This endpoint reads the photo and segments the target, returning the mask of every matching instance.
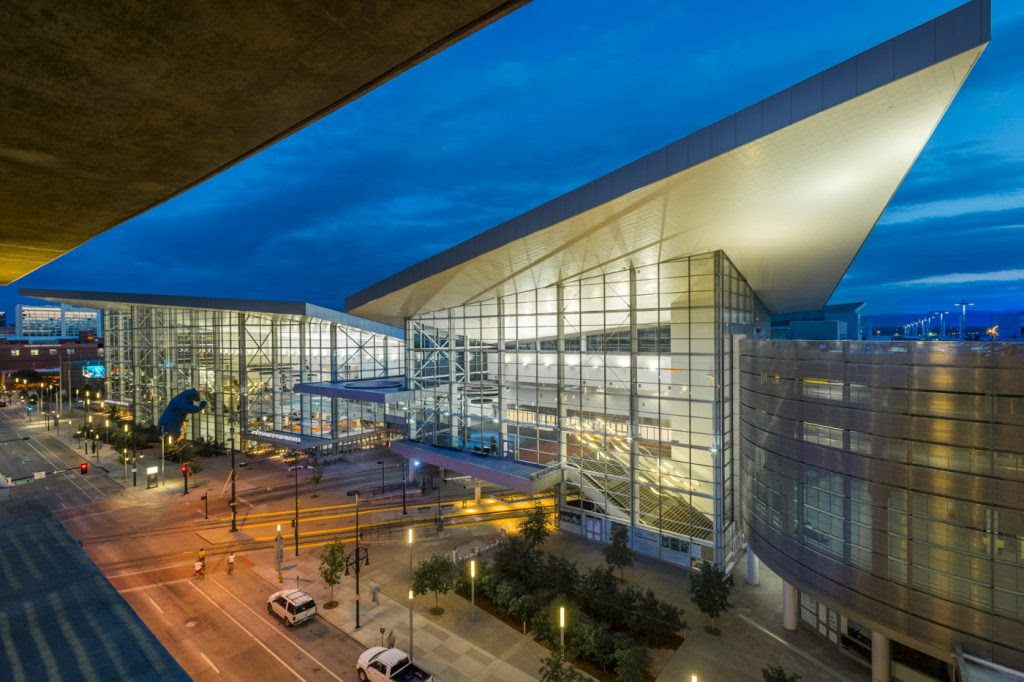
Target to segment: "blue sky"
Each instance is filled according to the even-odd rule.
[[[64,257],[0,291],[0,309],[13,310],[18,287],[65,288],[304,300],[340,308],[346,295],[588,181],[960,4],[954,0],[747,2],[717,3],[592,0],[535,1],[337,112],[189,192],[103,234]],[[839,287],[831,302],[865,300],[868,313],[936,310],[965,297],[982,309],[1024,309],[1024,26],[1024,2],[993,0],[993,40]]]

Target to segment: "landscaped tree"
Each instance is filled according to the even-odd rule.
[[[325,464],[319,459],[315,459],[312,464],[312,468],[307,480],[313,484],[313,492],[312,497],[318,497],[318,486],[325,472]]]
[[[335,608],[338,604],[333,598],[334,587],[339,583],[345,567],[347,556],[342,542],[336,538],[322,549],[319,574],[325,585],[330,588],[330,600],[324,604],[324,609]]]
[[[624,568],[632,566],[637,553],[629,547],[628,536],[628,529],[623,526],[615,526],[611,535],[611,543],[602,549],[607,564],[612,567],[620,569],[620,582],[624,582]]]
[[[700,611],[709,617],[710,624],[704,628],[709,634],[719,635],[720,631],[715,625],[715,620],[732,606],[728,601],[733,583],[733,577],[717,565],[706,561],[698,572],[691,574],[689,588],[691,598]]]
[[[441,554],[435,554],[418,562],[414,571],[412,588],[415,595],[421,595],[429,591],[435,593],[435,605],[431,610],[432,615],[439,615],[444,612],[438,605],[439,594],[445,594],[454,588],[457,576],[457,569],[448,556]]]
[[[623,624],[626,630],[636,641],[654,648],[664,648],[673,644],[677,633],[687,626],[682,619],[682,611],[673,605],[658,599],[652,590],[629,586],[626,591],[630,604],[629,610]]]
[[[780,666],[774,666],[770,665],[762,669],[763,682],[797,682],[801,679],[801,675],[795,673],[789,674]]]
[[[518,527],[520,536],[533,548],[539,548],[549,536],[551,532],[548,522],[548,516],[542,506],[536,506],[526,517],[519,522]]]
[[[195,481],[193,485],[198,486],[198,474],[203,470],[204,466],[201,461],[197,459],[192,461],[188,463],[188,467],[192,474],[196,476]]]
[[[585,679],[583,675],[570,664],[565,661],[563,655],[556,649],[546,658],[541,660],[542,666],[538,675],[540,682],[583,682]]]
[[[645,647],[632,644],[628,638],[621,637],[618,645],[615,649],[613,655],[616,666],[616,677],[619,682],[643,682],[648,668],[651,664],[651,658]]]

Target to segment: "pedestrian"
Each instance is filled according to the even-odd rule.
[[[194,562],[194,578],[199,579],[204,577],[204,565],[202,561],[198,560]]]
[[[457,564],[457,546],[453,544],[451,551],[451,559],[453,563],[453,564]]]
[[[501,528],[500,533],[500,542],[503,543],[506,541],[507,537],[507,532],[505,528]]]
[[[389,649],[395,647],[396,642],[396,638],[393,629],[389,631],[387,638],[387,646]]]
[[[206,555],[205,550],[201,547],[197,554],[197,561],[205,563],[205,559]]]
[[[229,552],[227,559],[228,563],[228,573],[229,575],[233,574],[234,564],[235,558],[233,552]]]

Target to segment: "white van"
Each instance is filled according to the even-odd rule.
[[[269,596],[267,604],[268,613],[277,616],[289,627],[302,622],[316,615],[316,605],[312,596],[305,592],[297,589],[286,589],[274,593]]]

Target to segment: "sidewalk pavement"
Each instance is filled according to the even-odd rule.
[[[413,658],[417,664],[433,674],[438,682],[522,682],[535,679],[542,659],[549,654],[547,649],[479,608],[474,621],[470,603],[454,594],[440,596],[439,604],[445,609],[440,617],[428,613],[434,602],[432,593],[413,599],[414,635]],[[360,629],[355,630],[355,577],[353,572],[334,588],[334,598],[340,605],[333,609],[323,609],[331,593],[318,578],[319,549],[306,550],[296,559],[286,543],[283,567],[284,587],[298,585],[317,599],[319,614],[368,648],[379,645],[392,630],[399,648],[409,651],[409,610],[408,606],[409,572],[408,545],[401,542],[386,543],[359,543],[369,548],[370,565],[361,569],[360,592]],[[413,547],[414,562],[438,552],[449,552],[454,543],[462,556],[487,544],[499,533],[496,525],[444,531],[441,538],[418,539]],[[271,582],[277,582],[272,553],[261,552],[252,569]],[[372,597],[371,583],[381,586],[375,602]],[[354,551],[354,542],[346,542],[346,551]]]
[[[640,557],[634,567],[626,570],[626,582],[651,587],[659,598],[680,606],[689,625],[684,642],[676,651],[653,652],[660,681],[673,682],[688,680],[695,674],[700,682],[760,681],[762,668],[772,663],[801,675],[804,682],[870,679],[869,670],[842,653],[832,642],[801,627],[794,633],[781,627],[781,581],[762,566],[760,586],[746,585],[742,561],[735,571],[734,608],[720,619],[721,636],[711,636],[704,631],[705,618],[689,600],[687,574],[683,569]],[[414,660],[443,682],[513,682],[534,679],[549,651],[518,630],[479,609],[473,621],[470,603],[454,593],[439,597],[445,613],[435,617],[428,612],[434,601],[432,593],[414,598]],[[360,630],[355,629],[355,576],[344,577],[333,593],[340,606],[332,610],[322,609],[330,594],[317,575],[320,549],[305,549],[297,559],[286,540],[282,587],[298,585],[315,596],[322,616],[367,647],[381,645],[381,635],[394,631],[398,648],[408,649],[409,546],[402,542],[360,543],[369,548],[370,565],[361,569]],[[413,562],[435,553],[449,554],[453,544],[461,557],[488,545],[500,533],[501,523],[488,523],[477,526],[447,529],[440,538],[417,539],[413,547]],[[546,542],[545,550],[577,560],[583,570],[603,561],[600,545],[569,534],[556,533]],[[272,552],[260,552],[253,569],[273,584],[277,581]],[[378,604],[372,600],[371,583],[379,584]],[[510,532],[514,531],[514,521],[502,524]],[[352,552],[354,543],[346,540],[346,550]]]
[[[633,567],[625,569],[625,582],[651,588],[658,598],[680,607],[689,629],[685,631],[685,642],[666,660],[657,680],[668,682],[688,681],[694,673],[700,682],[760,682],[762,668],[768,665],[781,665],[787,672],[801,674],[801,682],[829,682],[870,679],[870,670],[844,653],[826,638],[810,631],[801,625],[795,632],[786,631],[782,626],[782,580],[762,565],[760,571],[760,586],[746,584],[746,562],[742,556],[732,572],[735,584],[731,599],[733,606],[717,623],[722,632],[719,636],[710,635],[703,629],[708,620],[689,599],[689,573],[685,570],[651,559],[638,556]],[[600,545],[567,533],[554,533],[544,547],[553,554],[577,560],[582,571],[604,561]]]

